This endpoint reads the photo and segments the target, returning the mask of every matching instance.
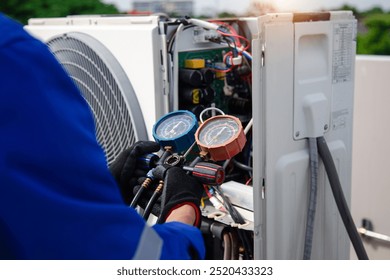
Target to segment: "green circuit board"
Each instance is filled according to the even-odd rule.
[[[191,59],[204,59],[206,62],[206,67],[215,63],[222,63],[224,54],[230,50],[227,48],[223,48],[217,49],[194,51],[182,52],[179,53],[178,60],[179,64],[179,68],[185,68],[185,61]],[[227,113],[228,108],[227,103],[229,98],[225,96],[223,90],[225,82],[224,81],[224,75],[219,75],[221,76],[216,75],[216,79],[212,83],[210,86],[214,89],[215,93],[215,106],[220,109]]]

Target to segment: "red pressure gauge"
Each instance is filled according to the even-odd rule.
[[[196,141],[201,151],[208,153],[211,160],[216,161],[226,160],[231,158],[241,152],[246,142],[246,138],[243,129],[242,125],[239,119],[233,116],[227,115],[218,115],[208,119],[196,130],[195,137]]]

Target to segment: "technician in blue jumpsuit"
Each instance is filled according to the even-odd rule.
[[[103,151],[95,137],[94,123],[89,107],[71,80],[44,44],[28,35],[19,24],[0,14],[0,259],[189,259],[195,255],[204,259],[204,246],[200,230],[193,224],[199,224],[199,203],[201,188],[197,182],[178,168],[169,169],[165,178],[166,188],[166,203],[162,210],[166,222],[151,227],[131,208],[124,203],[118,186],[125,188],[132,176],[135,159],[139,154],[156,151],[159,147],[153,142],[141,142],[124,152],[111,167],[112,175],[107,167]]]

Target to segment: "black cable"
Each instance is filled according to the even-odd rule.
[[[149,201],[145,208],[143,215],[143,217],[146,221],[148,219],[152,211],[154,205],[157,201],[160,196],[161,196],[161,192],[155,191]]]
[[[310,172],[310,190],[308,207],[306,223],[305,241],[304,246],[303,259],[308,261],[311,257],[311,253],[314,231],[314,225],[316,208],[317,200],[318,166],[318,153],[317,142],[316,138],[309,138],[309,150]]]
[[[254,169],[250,166],[244,164],[238,161],[233,158],[232,157],[232,161],[234,165],[240,169],[244,170],[245,171],[252,172],[253,170]]]
[[[223,200],[224,206],[231,216],[234,222],[240,224],[244,224],[245,222],[244,218],[241,215],[232,205],[225,195],[220,191],[218,187],[214,186],[216,187],[213,187],[216,192],[220,195]]]
[[[368,256],[366,252],[359,234],[353,220],[343,193],[341,185],[337,171],[331,154],[329,150],[328,146],[324,137],[317,137],[318,152],[321,157],[325,167],[328,177],[334,198],[345,227],[357,255],[358,259],[363,260],[368,260]]]
[[[224,194],[219,189],[217,186],[213,186],[213,188],[221,197],[223,199],[223,203],[226,209],[229,213],[235,223],[240,224],[244,224],[245,222],[244,218],[241,215],[233,206]],[[250,239],[248,235],[248,231],[240,229],[237,230],[238,234],[243,244],[244,248],[244,252],[246,259],[252,259],[253,257],[253,251]]]
[[[135,208],[137,207],[137,204],[139,200],[143,193],[146,189],[145,187],[141,186],[137,192],[130,205],[130,207]]]

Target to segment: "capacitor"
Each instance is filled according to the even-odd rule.
[[[183,86],[185,87],[181,87],[179,91],[179,95],[181,99],[182,102],[195,105],[199,104],[202,98],[203,94],[203,90],[199,88],[195,88],[187,86]]]
[[[208,87],[204,89],[203,88],[202,95],[202,102],[205,103],[210,103],[214,101],[216,94],[215,90],[213,88],[209,87]]]
[[[188,69],[199,69],[204,68],[206,64],[205,59],[199,58],[196,58],[192,59],[186,59],[184,62],[184,67]]]
[[[207,68],[203,68],[199,70],[202,74],[203,78],[203,86],[206,87],[210,85],[215,79],[215,75],[213,71],[211,69]]]
[[[252,111],[252,104],[250,100],[245,98],[235,97],[234,97],[230,99],[228,103],[229,112],[236,114],[246,114]]]
[[[184,83],[185,83],[194,87],[201,87],[203,84],[203,76],[201,72],[201,71],[193,69],[180,68],[179,73],[179,79]]]

